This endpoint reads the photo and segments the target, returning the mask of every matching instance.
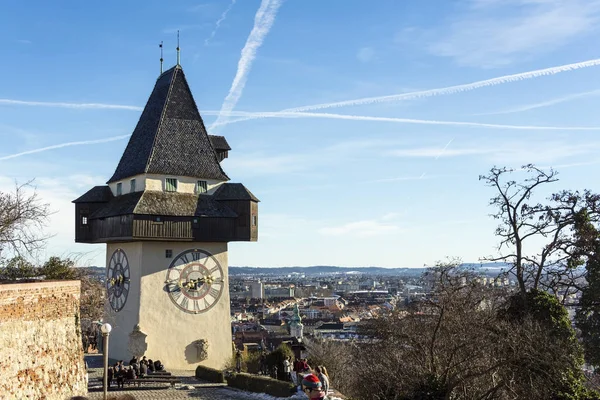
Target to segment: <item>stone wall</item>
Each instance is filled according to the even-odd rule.
[[[57,399],[64,400],[75,395],[83,395],[87,393],[87,376],[83,356],[83,350],[79,332],[79,315],[80,281],[58,281],[52,282],[18,283],[0,285],[0,399]]]

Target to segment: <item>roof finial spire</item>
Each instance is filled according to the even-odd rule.
[[[178,29],[177,34],[177,65],[180,65],[180,54],[179,37],[179,31]]]
[[[163,71],[163,41],[161,41],[160,46],[159,44],[161,54],[160,61],[160,72],[162,75]]]

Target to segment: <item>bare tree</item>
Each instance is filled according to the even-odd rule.
[[[367,322],[360,332],[368,338],[348,345],[346,351],[330,348],[330,358],[341,354],[339,361],[330,361],[329,370],[338,369],[335,376],[342,376],[339,387],[343,393],[353,398],[368,398],[377,400],[442,399],[478,400],[555,399],[591,399],[582,387],[578,347],[564,309],[554,298],[542,292],[528,293],[545,318],[540,318],[533,313],[521,315],[514,307],[520,297],[504,288],[487,288],[477,282],[477,275],[456,265],[444,265],[429,270],[426,278],[434,283],[434,292],[430,298],[414,303],[407,309],[395,311],[383,317]],[[556,329],[557,320],[562,329]]]
[[[589,214],[592,221],[597,223],[600,219],[600,196],[590,192],[564,191],[552,194],[545,203],[536,202],[530,203],[532,195],[543,186],[558,181],[557,172],[551,169],[547,172],[530,164],[522,167],[520,172],[526,174],[525,178],[520,181],[510,179],[513,169],[492,167],[488,175],[481,175],[479,179],[496,190],[497,194],[491,199],[489,204],[497,209],[492,216],[500,222],[495,232],[500,240],[498,247],[499,256],[485,258],[485,260],[506,262],[511,266],[509,272],[514,275],[518,283],[519,290],[523,295],[530,289],[544,289],[554,293],[563,292],[565,298],[581,288],[582,279],[585,272],[582,268],[585,250],[583,239],[576,237],[577,224],[582,212]]]
[[[48,204],[42,202],[35,190],[31,193],[31,182],[15,186],[14,192],[0,192],[0,252],[6,249],[15,254],[24,255],[29,255],[44,245],[47,237],[42,234],[42,230],[47,222],[50,213]]]

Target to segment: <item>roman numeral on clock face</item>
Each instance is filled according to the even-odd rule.
[[[213,287],[211,287],[208,294],[214,298],[217,299],[220,293],[219,290],[218,290]]]
[[[183,299],[181,301],[180,306],[185,309],[189,309],[188,308],[189,299],[185,296],[183,296]]]

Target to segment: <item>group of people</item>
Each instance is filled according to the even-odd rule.
[[[326,398],[328,394],[329,388],[329,377],[326,368],[323,366],[317,366],[314,370],[304,375],[301,382],[302,390],[307,394],[308,398],[312,400],[317,399],[321,400]]]
[[[108,368],[107,382],[108,388],[110,388],[112,381],[115,380],[118,388],[122,388],[126,379],[135,379],[139,377],[143,377],[150,373],[164,370],[163,364],[158,360],[154,361],[143,356],[141,360],[139,360],[134,356],[129,362],[129,366],[125,366],[122,360],[117,361],[115,365]]]
[[[302,390],[308,395],[309,399],[325,399],[329,390],[329,378],[327,370],[324,366],[318,366],[313,370],[308,363],[306,358],[295,360],[292,365],[290,356],[284,362],[284,371],[289,380],[293,381],[296,385],[301,385]]]

